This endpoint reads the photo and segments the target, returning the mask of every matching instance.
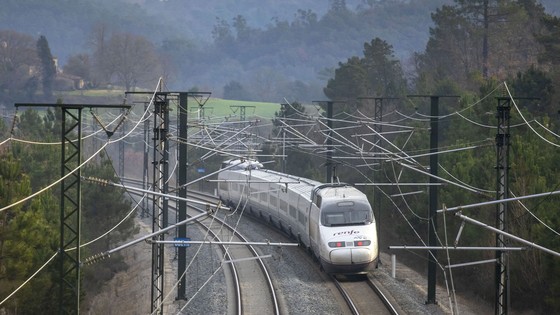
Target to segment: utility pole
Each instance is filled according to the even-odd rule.
[[[65,179],[61,180],[60,217],[59,266],[60,277],[59,292],[59,314],[79,314],[80,306],[80,273],[81,263],[80,259],[81,217],[81,168],[77,168],[81,165],[82,128],[82,109],[87,108],[130,108],[130,105],[69,104],[34,104],[16,103],[15,107],[56,107],[62,109],[61,136],[61,177]],[[113,132],[106,132],[109,137]],[[120,126],[119,122],[116,128]]]
[[[380,139],[379,135],[382,131],[382,125],[381,125],[383,109],[383,98],[376,97],[374,100],[374,120],[377,122],[374,126],[374,130],[376,133],[373,138],[374,142],[377,146],[373,148],[373,152],[376,157],[380,152],[379,146],[380,144]],[[381,195],[379,187],[374,186],[374,204],[378,210],[378,214],[376,220],[377,224],[378,238],[379,243],[380,228],[381,208]],[[382,171],[382,160],[379,160],[378,172],[374,172],[372,178],[374,183],[378,183],[382,177],[377,173]],[[382,259],[378,258],[376,268],[381,264],[381,260]]]
[[[92,115],[92,133],[95,134],[97,130],[97,125],[94,117]],[[97,136],[93,136],[92,138],[92,142],[93,150],[96,150],[97,148]]]
[[[120,141],[119,144],[119,166],[118,175],[121,179],[120,180],[122,184],[124,176],[125,160],[125,145],[124,141]],[[120,133],[121,137],[125,137],[125,130],[126,126],[124,121]],[[121,114],[124,115],[125,111],[125,109],[121,109]]]
[[[510,121],[511,98],[498,97],[497,116],[498,121],[496,139],[496,151],[497,161],[496,165],[497,177],[497,192],[496,199],[499,200],[507,199],[509,195],[509,175]],[[509,307],[509,274],[508,257],[506,251],[496,250],[496,256],[495,275],[496,279],[495,314],[500,315],[507,314]],[[507,233],[507,218],[508,202],[497,203],[496,228]],[[496,247],[505,248],[508,244],[507,238],[501,234],[496,234]]]
[[[132,94],[149,94],[154,96],[153,141],[153,163],[152,191],[167,195],[169,191],[169,167],[168,163],[169,153],[168,133],[170,124],[169,113],[169,103],[170,97],[178,97],[179,102],[178,117],[179,138],[178,153],[179,164],[177,168],[178,176],[178,186],[177,195],[184,200],[177,201],[177,221],[186,220],[187,174],[188,161],[187,150],[187,137],[188,97],[194,98],[201,108],[209,98],[211,93],[207,92],[164,92],[160,91],[155,93],[137,92],[126,92]],[[151,298],[151,313],[163,314],[164,266],[164,232],[153,237],[152,241],[152,275]],[[157,195],[153,199],[152,233],[168,227],[168,199]],[[186,299],[186,281],[183,275],[186,270],[186,250],[185,246],[179,246],[177,251],[178,255],[178,276],[179,284],[177,290],[177,299]],[[176,234],[178,239],[186,239],[186,226],[182,225],[177,228]],[[147,161],[147,150],[144,157]],[[149,124],[144,126],[146,130]]]
[[[333,155],[332,139],[333,117],[333,102],[328,100],[327,105],[327,122],[328,132],[326,144],[327,145],[326,160],[327,169],[326,176],[326,183],[332,183],[333,181],[332,168],[334,164],[332,159]]]
[[[144,122],[143,139],[144,139],[143,148],[143,177],[142,175],[143,181],[143,189],[148,189],[149,173],[148,174],[149,148],[148,144],[149,138],[149,133],[150,119],[146,118]],[[148,198],[144,198],[141,216],[143,218],[148,215],[149,211],[148,206]],[[149,102],[144,102],[144,113],[147,113],[149,104]]]
[[[179,161],[178,168],[178,189],[177,194],[180,198],[177,202],[178,206],[177,217],[178,223],[187,219],[187,205],[186,201],[187,195],[187,189],[188,153],[187,149],[188,127],[188,100],[190,96],[197,102],[201,111],[204,105],[210,96],[211,92],[179,92],[178,126],[179,132],[178,157]],[[177,289],[177,300],[186,300],[186,277],[184,274],[186,271],[186,246],[180,246],[177,248],[178,262],[178,279],[179,283]],[[180,225],[177,229],[177,240],[187,240],[187,230],[186,225]]]
[[[152,191],[163,194],[168,194],[169,165],[168,161],[169,157],[169,143],[168,139],[169,123],[169,102],[167,93],[157,92],[154,95],[153,142],[153,163]],[[160,314],[164,313],[163,307],[164,289],[164,245],[153,242],[152,247],[152,260],[151,313]],[[154,195],[153,201],[152,231],[156,232],[167,227],[168,223],[168,199],[159,195]],[[164,233],[154,236],[153,241],[163,241],[165,236]]]
[[[497,118],[496,153],[497,160],[496,165],[497,184],[496,195],[496,200],[503,200],[509,198],[509,171],[510,131],[510,114],[512,97],[497,97],[498,104],[496,118]],[[509,266],[507,250],[509,241],[504,234],[497,233],[496,238],[496,247],[503,249],[496,251],[495,279],[496,283],[495,302],[495,315],[504,315],[508,313],[510,303]],[[508,227],[507,223],[508,217],[508,202],[501,202],[497,204],[496,221],[496,228],[503,232],[508,233]],[[515,99],[538,100],[538,98],[527,97],[525,98],[517,98]]]
[[[315,103],[322,104],[326,104],[327,114],[327,126],[328,130],[327,132],[325,160],[326,170],[326,183],[333,183],[333,169],[334,164],[333,159],[333,144],[332,139],[333,119],[332,121],[333,113],[333,107],[334,101],[312,101]]]
[[[247,125],[249,125],[246,120],[246,110],[247,108],[251,108],[255,109],[256,107],[257,106],[249,105],[231,105],[230,107],[235,114],[238,109],[239,111],[239,125],[240,127],[244,127]],[[251,140],[247,146],[250,152],[251,152],[252,154],[255,143],[254,144],[254,139],[251,139]],[[238,149],[238,154],[243,154],[241,153],[245,151],[245,149],[242,144],[235,145]]]
[[[125,94],[147,94],[153,96],[153,130],[152,191],[159,194],[154,195],[152,202],[152,232],[157,232],[167,227],[168,223],[168,198],[161,196],[169,193],[169,147],[168,134],[170,125],[169,112],[169,92],[156,91],[155,93],[147,92],[125,92]],[[152,314],[163,314],[164,268],[164,245],[156,241],[164,241],[165,233],[155,235],[152,239],[151,293],[150,305]],[[145,149],[145,164],[147,158]],[[146,130],[143,136],[147,137]]]
[[[437,178],[438,174],[438,147],[439,135],[438,131],[439,127],[439,99],[443,97],[459,97],[457,96],[429,95],[410,95],[407,97],[430,97],[430,169],[429,190],[429,220],[428,225],[429,229],[428,236],[428,246],[433,247],[438,246],[437,237],[437,220],[438,198],[438,182]],[[426,304],[437,304],[436,297],[436,284],[437,262],[437,251],[433,249],[428,252],[428,283]]]
[[[437,246],[437,240],[436,235],[437,231],[437,213],[436,213],[438,206],[438,186],[434,185],[438,182],[436,179],[438,174],[438,155],[436,154],[438,150],[438,145],[439,135],[438,131],[439,127],[439,98],[435,96],[431,96],[430,125],[430,153],[432,154],[430,157],[430,174],[434,176],[430,176],[430,184],[434,184],[433,185],[429,187],[430,208],[429,219],[429,235],[428,240],[429,246]],[[429,252],[428,277],[428,295],[426,303],[429,304],[436,304],[436,277],[437,267],[436,263],[437,257],[437,251],[433,250]]]
[[[188,93],[179,93],[178,126],[179,132],[178,157],[179,161],[178,170],[178,188],[177,195],[182,198],[187,199],[187,187],[183,187],[187,182],[188,157],[186,141],[187,141],[188,128],[187,124],[188,114]],[[186,247],[182,246],[177,248],[178,262],[178,275],[177,300],[186,300],[186,275],[183,275],[186,269]],[[178,206],[177,219],[179,222],[186,219],[187,209],[186,201],[178,201]],[[182,225],[177,228],[177,240],[186,239],[187,232],[186,225]]]
[[[286,145],[286,133],[284,124],[285,124],[286,113],[288,104],[282,102],[281,107],[281,111],[282,117],[284,120],[282,126],[282,173],[286,173],[286,153],[285,149]]]
[[[381,151],[380,149],[381,137],[378,135],[382,133],[383,105],[384,100],[388,100],[399,99],[392,97],[360,97],[359,100],[374,100],[374,119],[375,123],[373,127],[375,133],[373,137],[373,142],[375,146],[372,148],[374,156],[377,158]],[[379,238],[381,211],[381,190],[378,186],[374,185],[374,203],[377,210],[376,223],[378,234],[378,238]],[[381,182],[382,176],[379,176],[379,174],[382,170],[382,160],[381,159],[377,168],[377,172],[373,171],[372,178],[374,184]],[[377,268],[381,263],[381,259],[377,259]]]
[[[246,120],[246,109],[249,108],[256,108],[256,106],[250,105],[231,105],[230,107],[234,112],[234,114],[236,110],[234,108],[238,109],[239,111],[239,116],[240,122],[245,122]]]

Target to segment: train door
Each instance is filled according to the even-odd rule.
[[[299,241],[303,243],[305,246],[309,246],[309,225],[308,221],[309,213],[309,208],[310,200],[306,198],[300,193],[298,198],[297,213],[297,222],[299,237]]]
[[[310,203],[309,210],[309,217],[308,215],[309,223],[309,240],[310,246],[313,252],[317,254],[319,253],[318,242],[320,239],[319,223],[320,213],[319,209],[314,203]]]
[[[218,185],[217,193],[220,198],[221,201],[225,203],[229,200],[231,200],[229,182],[228,182],[223,178],[224,176],[222,175],[222,178],[218,177],[219,180]]]

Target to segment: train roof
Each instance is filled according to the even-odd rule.
[[[321,185],[321,183],[317,181],[271,170],[263,168],[263,165],[257,161],[249,159],[235,159],[222,162],[222,168],[227,168],[233,172],[246,172],[251,171],[251,178],[257,178],[260,180],[272,183],[277,183],[280,185],[286,185],[286,182],[290,182],[287,185],[289,189],[297,193],[305,195],[309,198],[314,187]]]
[[[365,195],[354,187],[344,183],[323,183],[310,179],[304,178],[267,169],[264,169],[262,164],[254,160],[228,160],[223,163],[224,166],[230,165],[234,165],[229,171],[246,172],[250,171],[252,178],[272,183],[277,183],[284,186],[287,181],[288,189],[304,196],[312,200],[314,194],[319,194],[324,198],[339,197],[343,194],[347,197],[362,197]]]
[[[365,194],[354,187],[349,185],[326,185],[316,192],[324,199],[333,198],[339,198],[342,196],[355,198],[358,197],[365,197]]]
[[[253,177],[257,177],[260,179],[271,182],[283,183],[284,182],[291,182],[287,184],[289,189],[299,194],[305,195],[308,198],[310,198],[313,188],[322,183],[309,179],[278,172],[272,170],[264,169],[259,169],[257,170],[252,170],[251,173]]]

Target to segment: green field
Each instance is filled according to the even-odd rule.
[[[204,116],[207,119],[217,119],[230,118],[234,120],[239,120],[244,111],[245,119],[269,119],[273,118],[276,112],[280,111],[280,103],[255,102],[247,101],[228,100],[210,97],[203,106]],[[62,99],[64,103],[89,104],[99,103],[100,104],[122,104],[124,96],[124,90],[88,90],[64,92],[56,93],[56,96]],[[189,115],[198,115],[199,105],[195,99],[189,98],[188,103],[189,111]],[[171,107],[172,109],[171,116],[176,116],[176,111],[175,106],[172,102]],[[130,96],[126,103],[134,102]]]
[[[205,117],[210,118],[230,117],[233,119],[239,119],[244,112],[246,119],[255,118],[270,119],[274,117],[275,113],[280,111],[280,104],[278,103],[252,102],[246,101],[226,100],[217,98],[210,98],[203,107]],[[198,107],[196,102],[189,100],[189,108],[192,114]]]

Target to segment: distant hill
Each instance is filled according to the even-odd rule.
[[[240,15],[246,18],[249,27],[260,29],[265,29],[272,26],[277,21],[293,21],[296,17],[298,10],[310,10],[317,14],[318,18],[323,17],[329,10],[332,0],[281,0],[242,0],[238,1],[202,0],[191,0],[187,1],[177,0],[121,0],[143,7],[148,14],[161,16],[173,24],[179,26],[181,34],[198,41],[207,42],[212,42],[212,30],[218,18],[232,23],[234,17]],[[431,24],[430,13],[443,4],[453,3],[453,0],[379,0],[373,2],[379,13],[371,17],[376,20],[373,24],[378,24],[380,30],[384,25],[392,27],[386,30],[388,34],[399,36],[399,33],[403,38],[397,37],[389,41],[394,45],[399,56],[406,56],[412,51],[422,51],[428,36],[428,29]],[[365,10],[369,7],[366,0],[345,0],[347,8],[353,11]],[[418,34],[406,38],[411,29],[415,30]],[[416,39],[412,45],[406,45],[405,39],[409,40]],[[394,20],[400,23],[390,22]]]
[[[126,2],[139,5],[152,14],[158,12],[162,13],[170,22],[182,25],[182,31],[193,38],[202,39],[211,39],[212,27],[218,18],[230,21],[237,15],[242,15],[247,18],[250,26],[258,28],[265,28],[271,24],[274,19],[293,21],[297,10],[310,10],[321,16],[327,12],[331,1],[327,0],[246,0],[234,1],[212,0],[191,0],[187,1],[179,0],[121,0]],[[347,7],[354,10],[365,6],[365,0],[346,0]]]
[[[243,0],[233,1],[211,0],[51,0],[47,1],[29,0],[0,0],[0,29],[10,29],[37,37],[46,35],[53,55],[58,58],[61,65],[65,64],[69,56],[83,52],[91,52],[90,39],[93,28],[104,24],[109,31],[127,32],[141,35],[151,41],[164,53],[174,72],[170,88],[187,89],[195,86],[220,96],[226,84],[235,81],[251,92],[247,99],[278,101],[285,97],[302,100],[303,95],[309,99],[323,98],[322,89],[338,64],[353,56],[361,55],[364,43],[378,37],[393,45],[395,55],[406,65],[412,53],[424,51],[432,23],[430,14],[444,4],[453,4],[454,0],[281,0]],[[233,38],[215,44],[212,31],[217,26],[222,26]],[[557,0],[543,0],[546,9],[558,15],[560,4]],[[349,13],[328,13],[334,3],[345,3]],[[233,22],[236,16],[243,16],[245,32],[241,37]]]
[[[117,0],[74,0],[70,1],[60,0],[39,1],[35,0],[0,0],[0,29],[12,29],[38,38],[41,35],[45,35],[54,56],[64,63],[69,55],[87,51],[91,32],[96,25],[103,24],[115,30],[144,34],[149,38],[157,40],[159,34],[170,34],[178,32],[173,25],[164,20],[153,19],[140,5],[135,5]]]

